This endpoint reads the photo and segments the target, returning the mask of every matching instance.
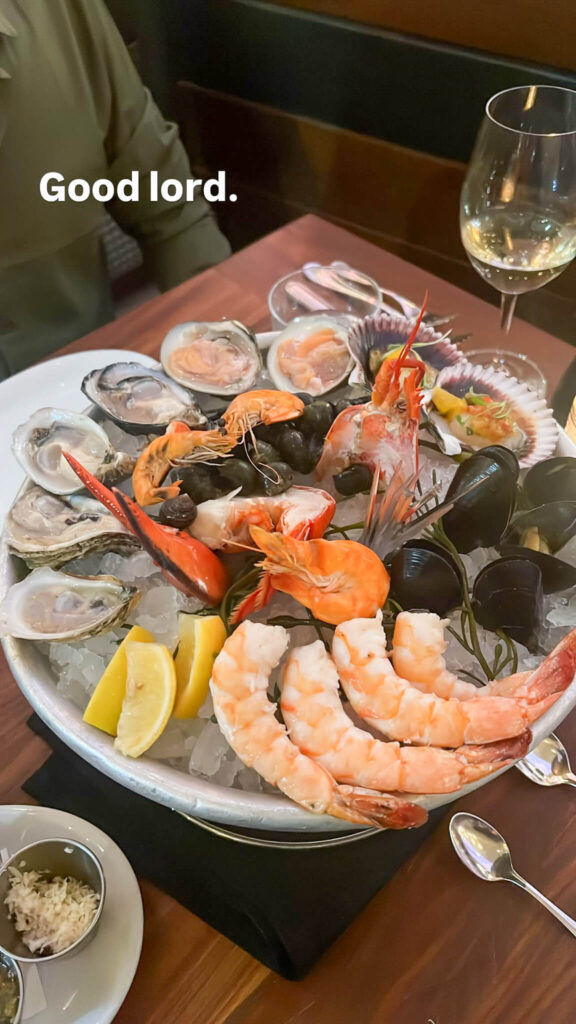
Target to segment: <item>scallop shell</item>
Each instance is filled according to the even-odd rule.
[[[557,447],[559,432],[552,410],[548,408],[544,399],[539,397],[527,386],[513,377],[490,367],[475,366],[464,360],[454,366],[444,369],[437,378],[436,385],[459,397],[463,397],[473,388],[476,393],[488,395],[496,401],[508,401],[517,423],[525,435],[525,442],[520,449],[513,449],[518,457],[521,468],[526,468],[550,457]],[[513,447],[503,442],[504,447]]]
[[[32,486],[23,491],[17,498],[6,517],[4,535],[10,551],[24,560],[28,566],[33,567],[45,565],[56,568],[68,561],[95,551],[120,550],[138,543],[127,530],[99,501],[83,495],[59,496],[53,495],[37,486]]]
[[[235,395],[252,388],[262,368],[262,360],[255,336],[251,330],[239,322],[223,320],[218,322],[189,322],[178,325],[171,329],[162,343],[160,356],[164,372],[178,383],[195,391],[217,395]],[[211,344],[210,354],[211,364],[205,359],[203,369],[202,356],[193,364],[188,349]]]
[[[101,410],[106,416],[128,432],[137,434],[154,433],[163,433],[171,421],[180,420],[193,427],[202,426],[207,422],[206,417],[195,401],[192,393],[168,377],[159,369],[144,366],[136,362],[118,362],[93,371],[84,377],[81,387],[87,398]]]
[[[126,584],[112,576],[75,576],[44,567],[36,569],[21,582],[13,585],[3,600],[0,615],[0,634],[41,641],[64,642],[83,639],[110,630],[124,621],[140,596],[137,588]]]
[[[353,326],[350,332],[348,344],[356,365],[350,383],[362,383],[372,385],[385,355],[388,351],[402,347],[409,338],[415,322],[400,315],[381,313],[363,319]],[[434,383],[437,375],[441,370],[464,361],[464,357],[458,348],[450,341],[449,336],[438,332],[429,326],[420,325],[412,349],[412,354],[421,358],[431,370],[425,376],[424,387],[430,387]]]
[[[17,459],[28,476],[38,485],[53,494],[61,495],[74,493],[82,489],[82,484],[62,455],[63,450],[68,451],[88,470],[101,480],[112,482],[132,472],[135,464],[135,457],[115,451],[104,429],[88,416],[70,411],[47,407],[39,410],[14,431],[12,449]]]
[[[305,393],[318,397],[331,391],[348,378],[352,363],[348,347],[348,337],[352,321],[349,317],[324,314],[296,318],[279,333],[270,347],[267,358],[267,368],[272,381],[279,389],[293,393]],[[330,353],[325,345],[319,346],[316,352],[321,361],[314,363],[309,352],[299,356],[297,348],[289,354],[285,348],[292,340],[296,344],[304,342],[321,330],[329,330],[333,332],[337,343],[337,350]],[[323,360],[334,360],[333,373],[327,380],[322,380],[316,372]],[[287,365],[290,358],[300,377],[287,373]],[[325,362],[324,369],[329,370],[330,364]]]

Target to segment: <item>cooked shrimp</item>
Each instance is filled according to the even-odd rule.
[[[411,793],[450,793],[503,767],[526,753],[530,739],[529,730],[517,738],[499,743],[465,747],[452,751],[429,747],[402,747],[396,742],[384,742],[354,725],[341,704],[337,670],[320,640],[291,651],[284,669],[282,682],[281,709],[291,739],[303,753],[317,761],[339,781],[369,788]]]
[[[227,437],[218,430],[192,430],[182,421],[174,421],[167,429],[165,434],[154,439],[143,451],[138,458],[132,477],[132,481],[135,499],[141,505],[155,504],[178,496],[181,483],[180,479],[165,487],[160,486],[172,466],[181,460],[207,462],[229,453],[236,444],[236,439]]]
[[[227,433],[240,439],[248,432],[259,424],[268,425],[298,418],[302,414],[304,407],[303,401],[294,394],[284,391],[263,389],[246,392],[237,396],[230,404],[222,417]]]
[[[513,697],[487,696],[465,700],[443,699],[429,693],[423,693],[395,673],[386,650],[386,641],[380,613],[373,619],[356,619],[342,624],[336,630],[333,643],[333,654],[340,679],[352,706],[359,715],[390,738],[407,742],[446,747],[458,747],[464,744],[491,742],[519,735],[557,699],[558,695],[571,684],[576,670],[576,630],[567,636],[516,691]]]
[[[315,814],[325,813],[360,824],[397,828],[411,827],[424,823],[427,815],[423,808],[399,798],[364,789],[338,785],[326,770],[302,753],[290,740],[284,726],[275,717],[276,706],[267,696],[270,673],[279,663],[288,645],[288,632],[281,627],[245,621],[227,640],[215,661],[210,684],[217,721],[226,739],[239,758],[301,806]]]
[[[511,696],[530,676],[530,672],[517,673],[513,676],[491,682],[481,687],[460,679],[447,669],[443,655],[446,649],[445,628],[449,620],[444,620],[434,613],[422,612],[402,612],[397,617],[394,632],[392,658],[395,671],[422,692],[428,692],[442,698],[455,698],[461,700],[490,696]]]
[[[205,501],[198,505],[196,518],[189,529],[191,534],[214,550],[238,550],[238,546],[245,546],[251,544],[250,525],[256,525],[267,531],[276,531],[301,539],[321,538],[332,518],[336,505],[332,496],[316,487],[294,486],[275,496],[242,497],[235,492],[224,497]]]
[[[379,557],[368,547],[356,541],[322,539],[302,541],[277,533],[269,533],[253,525],[249,530],[253,540],[266,556],[261,565],[263,572],[262,588],[269,587],[290,595],[312,611],[315,616],[325,622],[335,624],[346,621],[353,614],[375,615],[386,600],[389,587],[389,575]],[[253,601],[248,605],[242,604],[236,614],[237,621],[261,605]]]

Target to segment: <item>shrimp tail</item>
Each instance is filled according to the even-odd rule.
[[[532,673],[527,682],[518,689],[515,694],[516,699],[529,704],[552,703],[573,681],[576,674],[576,628],[562,639],[544,659],[540,666]]]
[[[257,587],[242,600],[237,606],[230,617],[230,624],[236,625],[243,621],[250,615],[260,610],[268,604],[271,599],[274,589],[270,578],[268,574],[264,571]]]
[[[427,822],[428,814],[423,807],[399,797],[384,793],[378,793],[371,790],[345,785],[336,785],[333,791],[332,804],[327,810],[336,817],[365,825],[370,825],[393,829],[404,829],[417,827]]]
[[[491,765],[493,770],[520,759],[528,752],[532,738],[532,734],[529,728],[522,733],[512,738],[484,744],[472,745],[466,745],[458,749],[458,753],[469,765],[487,766]]]

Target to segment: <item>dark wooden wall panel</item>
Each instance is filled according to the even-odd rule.
[[[272,2],[296,9],[319,12],[409,34],[413,34],[530,61],[574,70],[576,63],[576,16],[574,0],[272,0]]]

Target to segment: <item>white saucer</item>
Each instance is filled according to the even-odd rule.
[[[32,366],[0,383],[0,464],[2,468],[2,486],[0,490],[0,527],[16,493],[24,479],[24,473],[11,452],[11,440],[13,431],[38,409],[47,406],[68,409],[79,412],[85,409],[88,403],[80,388],[83,377],[93,369],[118,361],[135,361],[147,365],[155,365],[155,360],[144,354],[120,349],[79,351]]]
[[[139,886],[130,864],[118,846],[103,832],[88,822],[62,811],[38,806],[0,805],[0,833],[2,844],[11,855],[27,844],[48,838],[67,837],[86,844],[100,858],[106,881],[106,898],[100,924],[93,941],[75,957],[37,966],[48,1007],[28,1019],[37,1024],[111,1024],[131,985],[140,957],[143,932],[143,911]]]

